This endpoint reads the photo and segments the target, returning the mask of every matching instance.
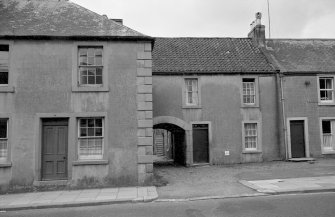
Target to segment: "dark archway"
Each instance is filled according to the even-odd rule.
[[[184,129],[176,125],[169,123],[161,123],[154,125],[154,154],[162,155],[168,159],[172,159],[175,164],[186,165],[186,134]]]

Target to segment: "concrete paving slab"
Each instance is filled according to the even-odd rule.
[[[71,191],[47,192],[29,193],[23,194],[1,195],[0,200],[0,210],[18,210],[23,209],[61,207],[81,206],[88,205],[110,204],[114,203],[137,202],[146,202],[151,201],[158,198],[157,192],[155,187],[130,187],[126,188],[120,188],[98,189],[77,190]]]
[[[303,192],[318,191],[335,191],[335,176],[323,176],[321,177],[311,177],[293,178],[285,179],[277,180],[279,179],[273,180],[260,180],[250,181],[242,180],[239,182],[259,192],[276,194],[281,193]]]

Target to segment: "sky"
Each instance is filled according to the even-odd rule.
[[[269,29],[267,0],[92,0],[70,0],[73,2],[91,10],[99,14],[104,14],[111,18],[118,18],[123,19],[123,23],[127,26],[149,36],[158,37],[246,37],[250,29],[250,23],[255,19],[255,12],[262,12],[262,24],[266,26],[266,37],[269,38]],[[335,38],[335,0],[269,0],[270,16],[271,38]]]

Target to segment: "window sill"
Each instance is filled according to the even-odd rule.
[[[251,150],[249,151],[245,150],[241,153],[246,154],[258,154],[262,153],[262,151],[256,150]]]
[[[81,160],[79,161],[74,161],[72,164],[74,165],[72,166],[88,165],[107,165],[109,163],[108,160]]]
[[[1,92],[10,93],[14,93],[15,92],[15,88],[12,86],[0,86],[0,94]]]
[[[242,102],[241,108],[259,108],[259,105],[257,104],[249,104],[251,105],[247,104],[243,104]]]
[[[189,105],[191,106],[185,105],[181,107],[184,109],[200,109],[203,107],[201,105],[197,105],[193,106]]]
[[[318,102],[318,105],[323,106],[335,106],[335,102]]]
[[[323,150],[322,154],[324,155],[328,155],[335,154],[335,150],[331,151],[332,150]]]
[[[109,92],[109,88],[107,87],[96,87],[92,86],[94,87],[72,87],[72,92]]]
[[[0,168],[5,168],[13,166],[12,165],[12,163],[11,162],[7,163],[9,162],[5,163],[0,163]]]

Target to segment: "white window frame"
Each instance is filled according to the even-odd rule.
[[[321,143],[322,154],[335,154],[335,117],[323,117],[321,118],[320,119],[320,139]],[[331,140],[332,147],[331,148],[327,147],[324,146],[324,138],[322,122],[324,121],[330,121],[330,123],[331,133],[327,136],[329,136],[330,134],[332,142]],[[334,122],[334,127],[332,123],[332,122]]]
[[[103,59],[103,47],[101,46],[79,46],[78,49],[78,79],[79,83],[77,84],[80,86],[99,86],[97,87],[103,86],[103,81],[104,83],[103,77],[103,73],[102,75],[103,69],[103,64],[104,66]],[[94,50],[94,56],[91,56],[92,59],[93,57],[94,64],[92,65],[81,65],[80,62],[80,50],[83,49],[87,49],[85,50],[92,49]],[[86,68],[87,70],[91,69],[95,69],[95,73],[94,78],[95,82],[92,84],[89,83],[89,77],[93,77],[87,74],[86,77],[86,83],[82,83],[82,77],[81,70],[82,68]],[[99,49],[100,51],[101,49],[101,64],[96,64],[96,58],[95,51]],[[101,69],[101,84],[99,83],[97,83],[97,77],[99,77],[97,74],[97,69]],[[87,62],[89,57],[88,55],[88,51],[86,52],[87,56]]]
[[[201,102],[200,79],[199,77],[184,77],[183,82],[183,108],[201,108]],[[196,100],[194,102],[190,103],[189,102],[188,92],[189,94],[190,92],[187,86],[187,81],[189,81],[190,80],[195,80],[196,82],[196,87],[197,87],[196,91],[191,90],[192,96],[192,100],[195,96],[196,97]],[[194,96],[194,93],[195,94],[197,95]]]
[[[13,85],[13,69],[12,64],[13,66],[13,61],[11,61],[12,52],[13,46],[13,41],[5,40],[0,40],[0,44],[7,45],[9,45],[8,60],[8,83],[6,84],[0,84],[0,93],[3,92],[8,92],[12,93],[15,92]]]
[[[74,63],[72,69],[72,91],[75,92],[108,92],[109,90],[108,66],[108,59],[110,55],[110,51],[108,50],[108,46],[107,42],[74,42],[73,45],[72,57],[74,61]],[[94,48],[98,47],[102,49],[102,66],[98,66],[102,68],[102,84],[81,84],[80,70],[78,69],[81,67],[79,61],[79,49],[85,47],[90,47]],[[95,66],[90,66],[93,67]]]
[[[256,83],[254,78],[243,78],[242,81],[242,92],[243,92],[242,96],[243,104],[250,105],[255,105],[256,103]],[[245,97],[251,99],[249,100],[254,102],[248,102],[245,101]],[[254,80],[252,82],[248,81],[249,82],[243,81],[246,79],[250,79]],[[252,90],[253,88],[253,92]],[[251,87],[252,86],[254,87]]]
[[[2,157],[0,155],[0,164],[3,163],[4,163],[8,162],[9,156],[9,119],[7,118],[1,118],[0,116],[0,120],[5,120],[6,122],[6,138],[0,138],[0,142],[2,141],[6,141],[7,144],[5,145],[7,146],[5,152],[6,152],[6,156]]]
[[[97,116],[99,117],[96,116],[92,117],[78,117],[77,120],[77,133],[78,131],[77,138],[77,147],[78,159],[79,161],[96,160],[101,160],[104,158],[105,134],[105,117]],[[80,129],[81,129],[80,124],[80,120],[82,120],[83,119],[101,119],[102,121],[102,136],[84,136],[86,137],[81,136]],[[80,155],[80,141],[83,139],[101,139],[102,144],[101,151],[102,151],[101,155],[96,155],[86,156]]]
[[[334,83],[335,77],[332,75],[321,75],[317,77],[318,91],[318,99],[319,105],[334,105],[335,103],[335,99]],[[322,79],[331,79],[332,83],[332,88],[330,89],[321,89],[320,86],[320,80]],[[332,95],[332,99],[330,100],[322,100],[321,97],[321,91],[330,91]]]
[[[261,125],[260,121],[242,121],[242,145],[243,153],[259,153],[263,150],[262,149]],[[246,124],[255,124],[256,126],[256,147],[254,148],[246,148],[245,142],[246,144],[246,139],[245,128]]]
[[[241,79],[240,93],[241,95],[241,107],[259,107],[259,96],[258,90],[259,92],[258,86],[259,84],[258,79],[260,78],[253,76],[242,76]],[[254,85],[254,95],[253,93],[254,98],[254,102],[252,103],[248,103],[244,102],[244,96],[250,96],[250,94],[246,95],[244,89],[244,84],[246,83],[253,83]],[[244,82],[242,81],[246,79],[251,79],[254,81],[252,82]]]

